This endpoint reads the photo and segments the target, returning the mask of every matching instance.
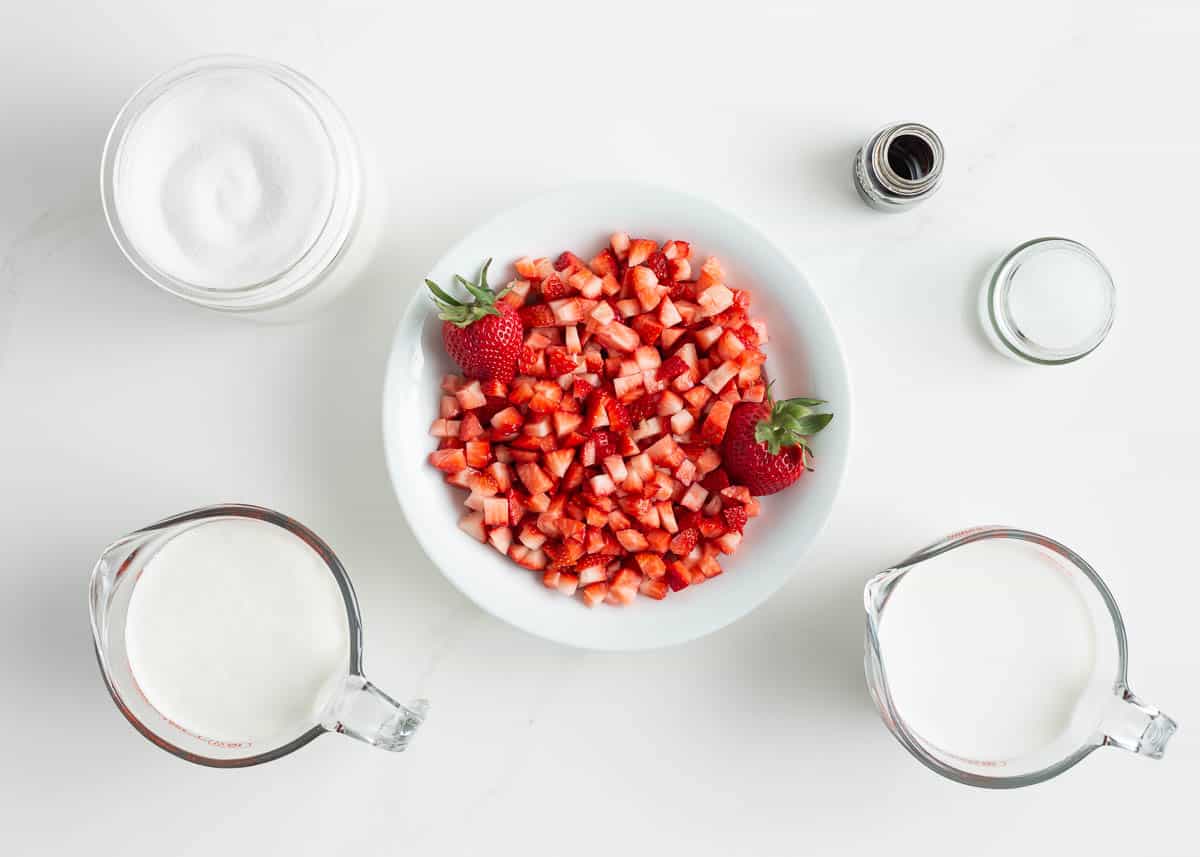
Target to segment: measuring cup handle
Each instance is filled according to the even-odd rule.
[[[1103,742],[1105,746],[1115,746],[1156,760],[1163,757],[1167,743],[1177,729],[1177,723],[1154,706],[1142,701],[1126,688],[1119,691],[1109,716],[1103,724],[1104,737]]]
[[[380,748],[397,752],[405,749],[425,717],[430,703],[421,698],[404,706],[383,692],[362,676],[352,675],[347,678],[342,691],[330,707],[322,725],[330,731],[344,734]]]

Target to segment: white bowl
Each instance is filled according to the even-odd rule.
[[[439,322],[423,284],[417,290],[400,323],[389,362],[384,391],[384,440],[390,475],[402,509],[425,552],[455,586],[484,610],[532,634],[577,647],[606,650],[650,649],[691,640],[725,626],[755,608],[802,568],[802,555],[822,529],[834,503],[846,467],[851,423],[850,387],[846,363],[832,321],[813,288],[786,255],[745,222],[706,201],[680,193],[642,184],[607,182],[573,186],[543,195],[500,215],[472,232],[443,256],[428,276],[447,287],[456,273],[473,278],[484,259],[495,258],[488,280],[497,287],[515,276],[510,264],[523,255],[555,257],[568,248],[589,259],[616,229],[662,242],[674,238],[691,241],[694,271],[708,254],[720,257],[733,285],[752,290],[751,314],[769,321],[768,368],[777,397],[808,395],[828,400],[836,418],[813,442],[815,470],[785,492],[763,498],[763,513],[748,524],[741,549],[721,561],[726,573],[657,601],[641,597],[625,608],[601,604],[593,609],[542,586],[539,574],[522,569],[489,546],[478,543],[457,528],[465,492],[447,485],[426,459],[437,443],[427,432],[438,411],[441,376],[458,370],[443,350]]]

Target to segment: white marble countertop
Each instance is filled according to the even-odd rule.
[[[5,753],[0,769],[0,851],[10,854],[469,854],[1130,853],[1197,854],[1191,822],[1200,754],[1200,652],[1187,629],[1200,586],[1191,553],[1199,470],[1194,336],[1200,305],[1194,250],[1200,115],[1194,107],[1200,8],[1189,2],[888,3],[738,3],[709,14],[696,5],[351,2],[14,3],[0,36],[0,248],[0,528],[6,588],[0,607]],[[842,331],[854,375],[857,422],[849,477],[830,523],[788,587],[741,622],[700,641],[654,654],[591,654],[544,643],[483,614],[447,584],[414,545],[382,466],[379,407],[383,363],[400,310],[436,256],[478,220],[549,186],[604,176],[653,180],[707,196],[756,222],[809,272]],[[106,541],[169,513],[228,499],[272,505],[321,532],[350,568],[364,609],[367,670],[385,690],[432,698],[435,708],[411,751],[398,757],[329,735],[282,762],[234,773],[191,767],[157,750],[128,727],[106,696],[90,648],[84,582]],[[307,325],[269,328],[202,311],[154,290],[122,258],[103,225],[96,180],[106,128],[125,97],[147,77],[189,56],[226,50],[287,61],[325,84],[376,149],[392,206],[388,234],[372,273],[332,311]],[[860,586],[869,575],[948,531],[976,523],[1008,523],[1046,532],[1082,552],[1110,582],[1129,624],[1132,686],[1182,725],[1162,763],[1104,750],[1056,781],[1018,792],[984,792],[942,781],[912,760],[881,726],[862,682]],[[1016,242],[1047,233],[1083,240],[1110,265],[1119,286],[1118,322],[1106,345],[1076,366],[1025,369],[988,349],[970,312],[985,267]],[[907,215],[884,217],[862,206],[848,184],[852,153],[868,132],[895,118],[928,122],[946,141],[949,169],[940,195]]]

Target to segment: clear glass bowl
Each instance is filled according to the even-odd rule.
[[[173,295],[211,309],[235,312],[258,312],[296,303],[300,299],[319,291],[323,300],[358,271],[373,242],[373,230],[364,227],[365,191],[363,161],[353,134],[337,106],[321,88],[299,72],[277,63],[245,56],[215,55],[193,59],[150,80],[131,96],[118,114],[106,141],[101,166],[101,194],[105,215],[116,242],[131,263],[149,280]],[[330,204],[322,227],[310,244],[291,265],[260,281],[217,289],[186,281],[155,265],[131,240],[127,219],[135,215],[121,210],[119,188],[122,180],[123,148],[128,135],[151,104],[182,82],[213,73],[265,75],[283,84],[312,111],[326,133],[333,170]]]
[[[1019,361],[1039,365],[1060,365],[1075,362],[1095,350],[1107,337],[1115,319],[1116,288],[1109,271],[1092,251],[1079,242],[1057,237],[1042,237],[1025,242],[1008,253],[989,272],[980,294],[979,309],[982,326],[989,339],[1000,352]]]

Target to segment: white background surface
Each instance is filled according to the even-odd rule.
[[[0,611],[4,759],[0,767],[0,849],[6,853],[241,854],[627,854],[972,853],[1192,854],[1200,690],[1191,605],[1200,594],[1192,553],[1197,478],[1195,194],[1200,117],[1194,105],[1200,13],[1193,3],[732,3],[708,13],[695,4],[352,4],[294,3],[7,3],[0,33],[0,416],[0,529],[6,585]],[[839,323],[855,375],[857,422],[849,479],[829,526],[786,589],[746,619],[702,641],[647,655],[591,655],[539,641],[479,613],[416,550],[385,477],[379,434],[379,393],[386,350],[403,303],[436,257],[471,225],[533,192],[581,178],[651,179],[705,195],[756,222],[806,269]],[[397,757],[330,735],[277,764],[233,773],[200,769],[167,756],[134,733],[107,699],[92,658],[85,604],[86,574],[107,540],[169,513],[224,499],[267,504],[300,518],[330,541],[352,572],[365,613],[367,670],[385,690],[430,697],[436,706],[411,752]],[[324,83],[377,151],[393,208],[386,244],[370,276],[335,309],[304,327],[267,328],[194,309],[141,281],[110,241],[101,217],[96,180],[103,137],[122,100],[147,77],[189,56],[217,51],[251,52],[290,63]],[[1105,574],[1127,616],[1133,688],[1180,720],[1182,729],[1160,764],[1105,750],[1054,782],[1006,794],[966,789],[928,774],[884,731],[863,688],[859,588],[868,575],[947,531],[986,521],[1038,528],[1076,548]],[[1060,233],[1092,245],[1119,282],[1119,320],[1107,344],[1077,366],[1025,369],[987,349],[969,311],[983,269],[1019,240]],[[941,194],[913,212],[889,218],[862,207],[848,181],[852,151],[879,124],[906,117],[930,123],[946,140],[949,171]]]

